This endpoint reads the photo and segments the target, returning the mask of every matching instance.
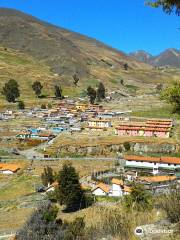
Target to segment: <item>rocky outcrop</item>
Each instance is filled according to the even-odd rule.
[[[61,145],[59,148],[59,155],[67,155],[71,156],[75,155],[86,156],[117,156],[118,151],[119,152],[126,152],[127,150],[127,144],[112,144],[114,145],[108,144],[110,145],[104,145],[84,146],[75,146],[65,145],[67,146]],[[179,150],[178,146],[174,144],[168,143],[157,144],[151,143],[135,143],[131,143],[130,141],[129,145],[129,149],[131,152],[138,153],[155,153],[170,154],[178,152]]]

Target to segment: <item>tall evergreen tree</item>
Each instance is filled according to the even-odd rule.
[[[90,99],[90,103],[93,104],[94,104],[96,97],[97,94],[95,89],[90,86],[87,88],[87,93]]]
[[[59,171],[58,178],[58,188],[59,202],[66,205],[66,211],[75,211],[80,209],[84,207],[85,205],[85,198],[84,193],[81,188],[79,181],[79,177],[75,170],[75,169],[70,162],[66,162],[68,163],[64,163],[63,166],[62,170]]]
[[[15,102],[16,98],[18,98],[20,95],[19,86],[17,82],[13,79],[10,79],[5,85],[3,88],[2,94],[5,96],[7,101],[10,102]]]
[[[99,102],[101,99],[105,99],[105,88],[102,82],[100,82],[97,90],[97,98]]]
[[[62,99],[63,95],[62,97],[62,90],[61,86],[55,85],[55,97],[59,99]]]
[[[48,184],[52,184],[54,182],[55,178],[53,171],[54,170],[50,167],[48,166],[44,168],[44,171],[41,175],[42,182],[44,186],[48,186]]]
[[[39,81],[35,81],[32,86],[32,88],[34,91],[37,97],[39,97],[41,94],[41,90],[42,92],[43,87]]]

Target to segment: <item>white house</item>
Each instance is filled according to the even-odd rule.
[[[109,194],[111,196],[116,196],[118,197],[123,195],[123,182],[122,180],[113,178],[112,181],[112,186],[111,190]]]
[[[47,192],[45,193],[49,192],[53,192],[58,185],[58,182],[55,182],[50,185],[51,184],[49,184],[45,191]]]
[[[99,184],[95,186],[96,187],[92,190],[92,194],[96,196],[107,196],[109,194],[110,188],[109,186],[103,183],[99,183]]]

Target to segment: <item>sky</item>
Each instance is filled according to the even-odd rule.
[[[180,49],[180,15],[179,17],[174,14],[170,15],[165,14],[161,9],[154,9],[144,5],[145,0],[0,0],[0,7],[4,7],[17,9],[51,23],[83,34],[92,37],[105,43],[111,46],[127,53],[139,50],[144,50],[154,55],[156,55],[168,48],[175,48]]]

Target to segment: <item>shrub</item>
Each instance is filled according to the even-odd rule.
[[[129,151],[131,147],[129,142],[126,142],[123,144],[125,151]]]

